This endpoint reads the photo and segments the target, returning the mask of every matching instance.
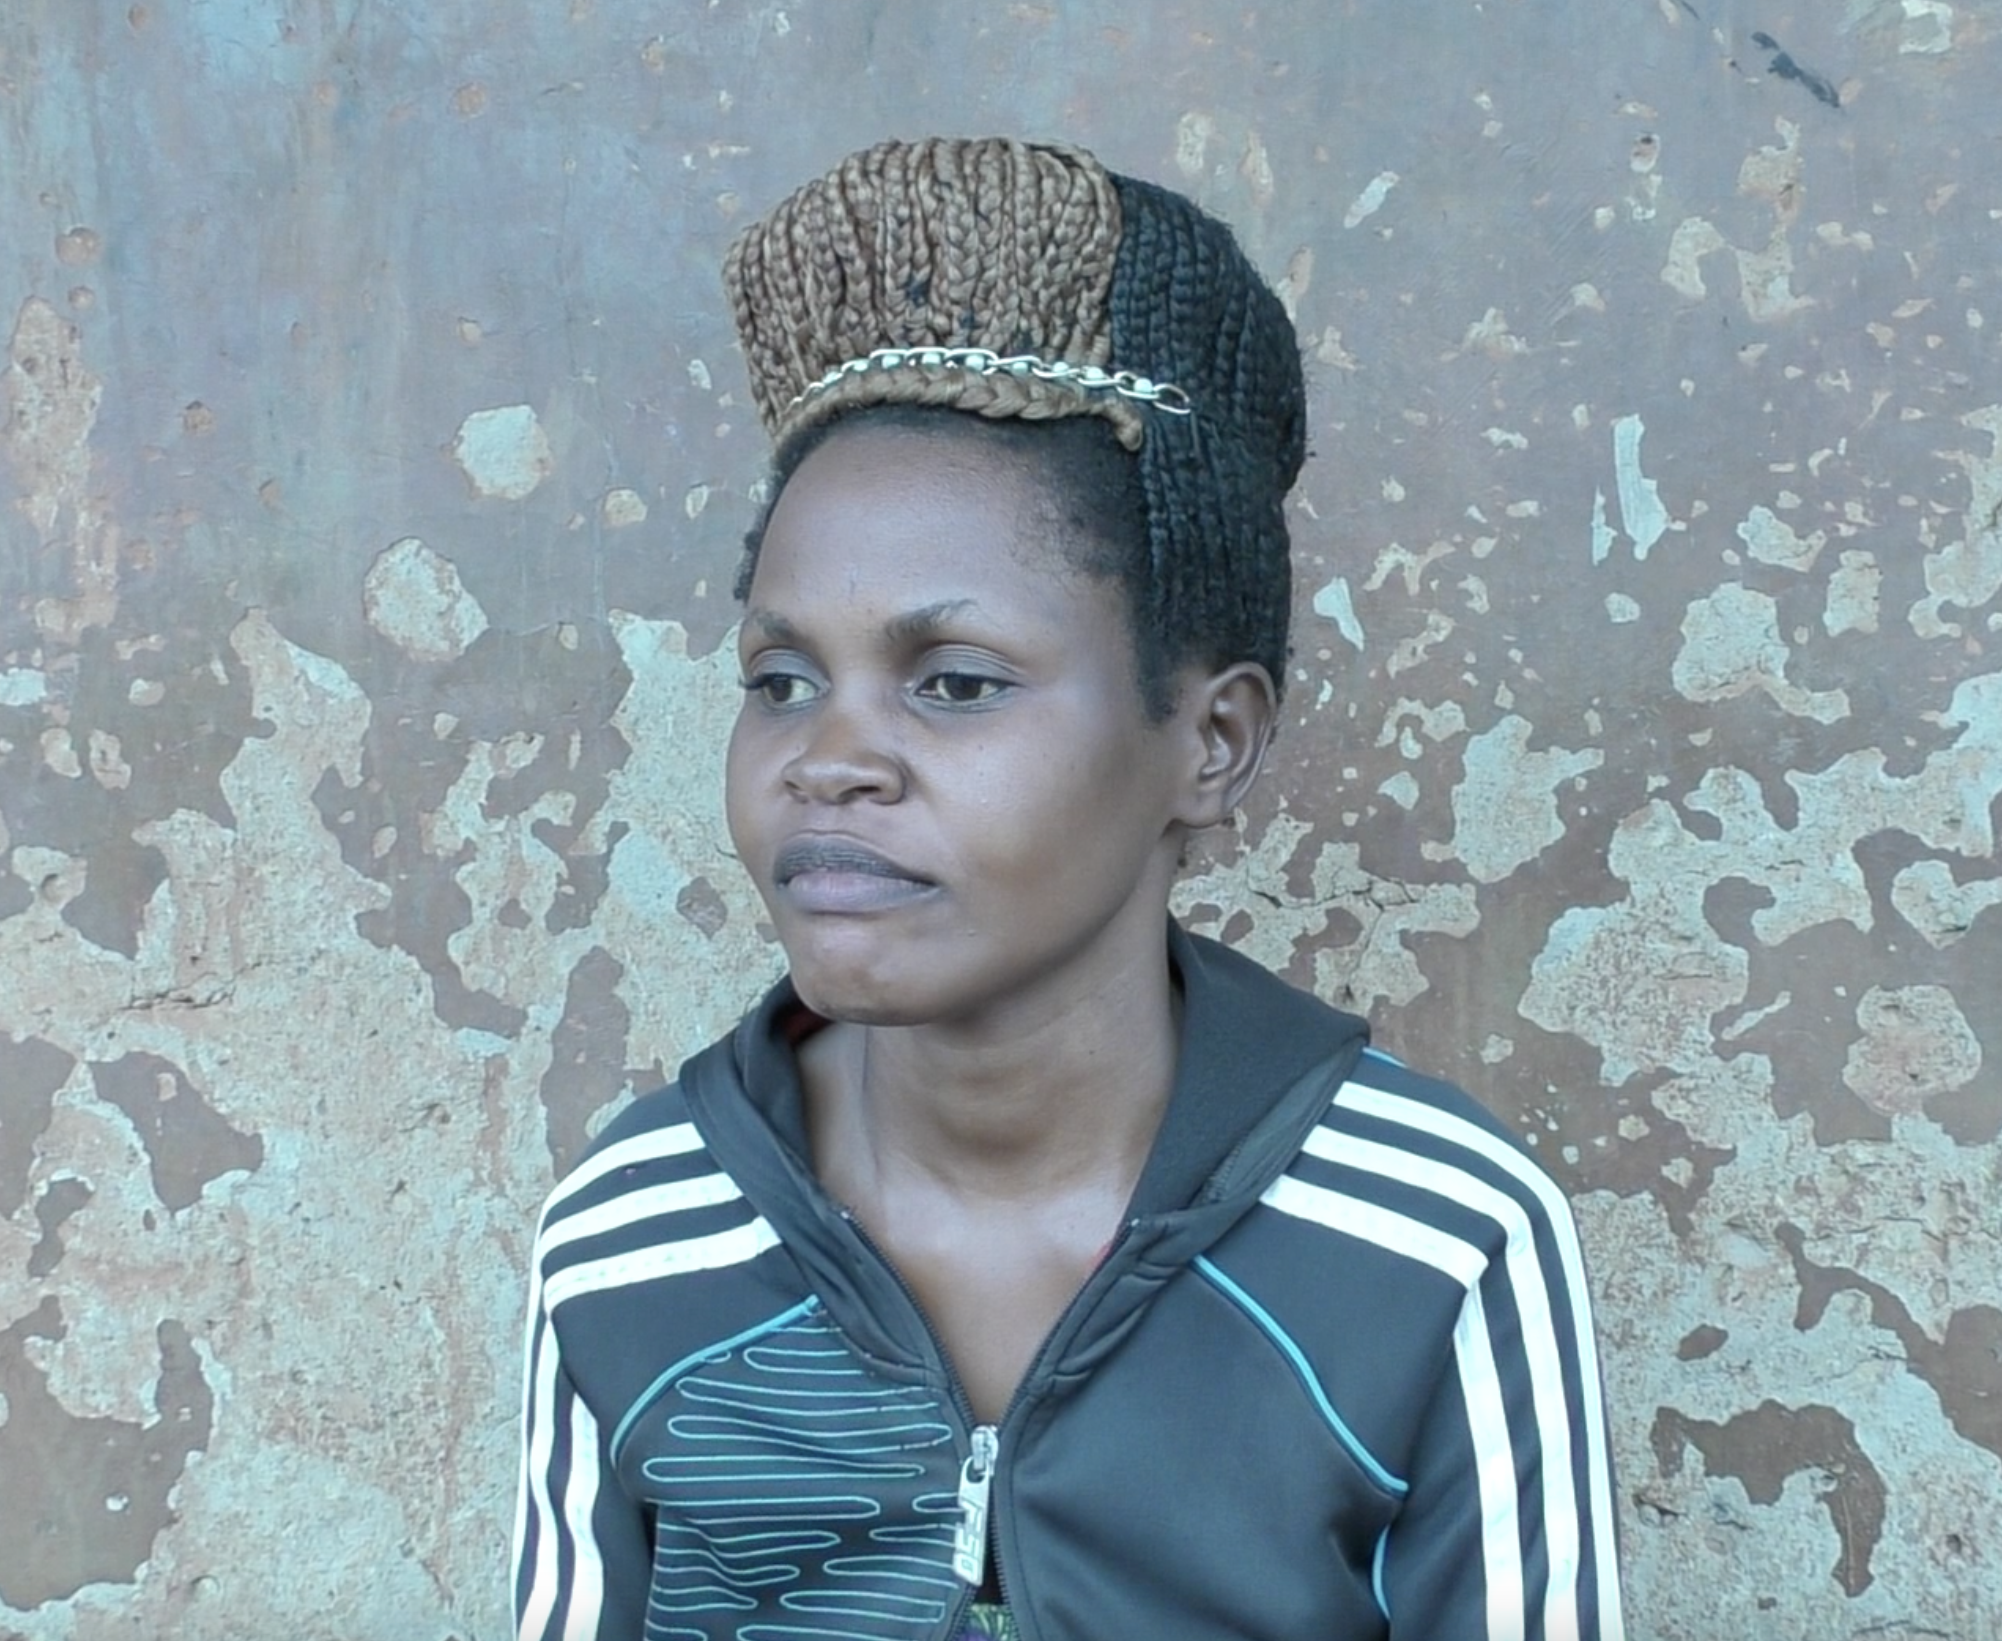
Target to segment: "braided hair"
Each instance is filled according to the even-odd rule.
[[[863,416],[945,436],[978,426],[943,409],[986,418],[980,435],[1034,465],[1055,507],[1090,543],[1082,569],[1117,580],[1125,596],[1143,702],[1157,720],[1173,710],[1175,673],[1186,664],[1260,663],[1283,691],[1291,597],[1290,556],[1284,502],[1305,458],[1305,393],[1297,341],[1284,309],[1223,224],[1174,191],[1108,172],[1081,150],[997,138],[879,143],[789,197],[734,244],[723,269],[759,412],[776,445],[765,510],[750,533],[736,592],[746,597],[771,509],[793,473],[835,428]],[[995,367],[960,350],[1097,368],[1095,375]],[[1170,383],[1189,413],[1171,415],[1148,393]]]

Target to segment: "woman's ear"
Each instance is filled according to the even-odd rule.
[[[1249,792],[1261,768],[1276,724],[1277,706],[1275,687],[1264,666],[1254,662],[1239,662],[1213,674],[1192,674],[1185,680],[1178,711],[1188,729],[1193,756],[1180,819],[1191,830],[1205,829],[1227,820]]]

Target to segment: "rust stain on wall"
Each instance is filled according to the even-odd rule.
[[[0,1389],[9,1413],[0,1430],[0,1453],[11,1481],[0,1502],[0,1600],[25,1611],[71,1595],[89,1583],[133,1583],[161,1532],[176,1520],[167,1500],[192,1457],[207,1447],[212,1428],[213,1396],[184,1324],[167,1320],[157,1328],[158,1370],[152,1418],[143,1423],[73,1416],[52,1396],[28,1349],[33,1341],[59,1343],[66,1335],[61,1306],[51,1297],[0,1334]]]
[[[1870,1322],[1894,1336],[1911,1371],[1930,1386],[1955,1429],[1963,1436],[2002,1457],[2002,1309],[1985,1303],[1951,1311],[1938,1340],[1916,1321],[1902,1299],[1882,1285],[1853,1270],[1818,1266],[1808,1255],[1804,1235],[1796,1226],[1781,1224],[1777,1234],[1793,1262],[1801,1286],[1795,1326],[1805,1331],[1821,1324],[1835,1296],[1852,1292],[1868,1300]]]
[[[30,1184],[35,1172],[36,1148],[53,1116],[55,1096],[67,1079],[75,1059],[49,1043],[0,1035],[0,1216],[11,1220],[28,1200]]]
[[[209,1104],[179,1068],[152,1054],[138,1053],[89,1067],[99,1097],[123,1112],[146,1150],[154,1193],[170,1212],[192,1206],[210,1182],[234,1170],[255,1171],[265,1159],[262,1138],[238,1132]]]
[[[63,1253],[62,1236],[64,1223],[87,1204],[94,1193],[86,1183],[74,1177],[62,1177],[50,1181],[34,1205],[38,1234],[27,1263],[27,1274],[31,1279],[47,1277],[60,1262]]]
[[[1841,1545],[1833,1576],[1849,1596],[1859,1595],[1872,1584],[1871,1558],[1882,1535],[1886,1493],[1881,1476],[1857,1443],[1853,1424],[1835,1409],[1821,1405],[1792,1410],[1770,1400],[1722,1424],[1691,1420],[1668,1408],[1659,1411],[1651,1434],[1658,1462],[1671,1475],[1682,1468],[1684,1445],[1696,1448],[1709,1474],[1733,1477],[1743,1484],[1746,1497],[1755,1504],[1774,1505],[1791,1477],[1809,1475]]]

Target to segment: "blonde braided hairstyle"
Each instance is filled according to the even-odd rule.
[[[1122,223],[1112,175],[1081,149],[999,139],[884,142],[847,158],[829,174],[799,189],[735,242],[723,271],[761,420],[777,442],[820,420],[873,402],[948,406],[990,417],[1046,418],[1096,413],[1113,421],[1128,448],[1139,448],[1142,423],[1137,407],[1111,394],[1095,402],[1070,384],[1030,376],[916,365],[853,375],[809,395],[807,389],[840,365],[882,348],[985,349],[1004,355],[1031,354],[1104,367],[1112,354],[1108,302]]]
[[[1185,661],[1260,661],[1283,690],[1291,581],[1284,501],[1305,456],[1305,395],[1297,341],[1284,308],[1221,223],[1178,194],[1110,171],[1077,147],[1000,138],[889,140],[855,154],[779,203],[732,245],[722,270],[760,417],[777,450],[768,510],[792,472],[829,428],[878,406],[971,413],[1002,425],[1108,423],[1117,472],[1101,456],[1069,456],[1072,490],[1094,490],[1094,516],[1106,519],[1108,491],[1133,502],[1096,530],[1126,591],[1142,682],[1151,710],[1165,713],[1172,672]],[[1041,441],[1053,460],[1091,441],[1086,428],[1059,438],[1054,427]],[[1178,413],[1129,386],[1174,383]],[[751,531],[739,591],[749,588],[764,521]],[[991,356],[1048,363],[1052,371],[991,369]],[[953,350],[984,350],[990,363],[953,357]]]

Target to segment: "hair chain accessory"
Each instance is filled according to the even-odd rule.
[[[1097,365],[1081,365],[1029,355],[1003,356],[983,347],[952,348],[880,348],[839,365],[793,398],[789,409],[832,387],[845,377],[864,374],[870,370],[912,367],[928,370],[957,369],[984,375],[1004,373],[1069,384],[1082,390],[1110,392],[1173,415],[1191,415],[1194,407],[1187,393],[1175,384],[1159,383],[1131,371],[1108,371]]]

